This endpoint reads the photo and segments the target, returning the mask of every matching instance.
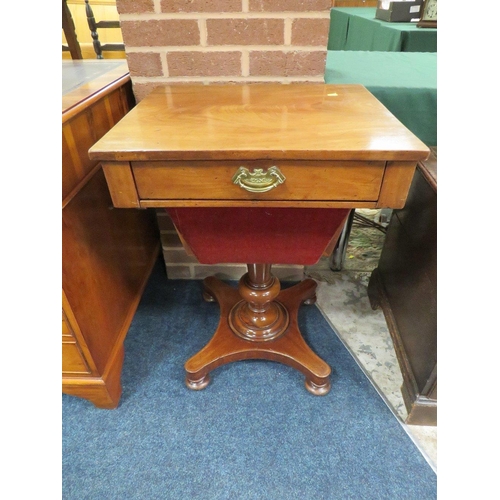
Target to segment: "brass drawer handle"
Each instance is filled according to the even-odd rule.
[[[257,193],[267,192],[281,184],[286,180],[285,176],[282,174],[278,167],[274,166],[271,167],[266,171],[260,168],[256,168],[251,173],[246,167],[240,166],[232,178],[233,183],[250,192]]]

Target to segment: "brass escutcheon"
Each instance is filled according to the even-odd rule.
[[[257,193],[263,193],[269,191],[274,188],[283,183],[286,179],[277,166],[272,166],[266,171],[261,168],[256,168],[251,172],[246,167],[240,166],[233,176],[232,181],[233,183],[250,192]]]

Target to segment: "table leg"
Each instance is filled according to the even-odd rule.
[[[328,393],[331,387],[330,380],[331,369],[327,363],[314,353],[304,340],[299,330],[297,321],[298,309],[302,303],[313,304],[316,299],[316,281],[307,279],[285,290],[281,290],[279,280],[271,274],[271,264],[248,264],[248,272],[240,279],[238,290],[212,276],[204,280],[204,299],[210,301],[217,301],[220,307],[220,319],[215,334],[204,348],[187,361],[185,365],[187,387],[196,390],[205,388],[210,381],[209,372],[223,364],[246,359],[265,359],[280,362],[301,371],[306,376],[305,385],[307,390],[315,395],[323,395]]]

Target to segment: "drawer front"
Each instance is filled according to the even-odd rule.
[[[138,194],[141,200],[178,200],[182,199],[209,200],[253,200],[350,201],[376,201],[379,196],[386,162],[352,161],[293,161],[283,162],[261,161],[225,161],[221,162],[207,161],[178,162],[174,161],[157,161],[155,162],[132,162],[132,168]],[[276,186],[265,192],[251,192],[232,181],[240,166],[248,169],[246,178],[252,178],[256,168],[267,174],[272,166],[277,166],[284,179],[282,183],[276,181]],[[277,177],[267,176],[272,179]]]
[[[90,374],[91,372],[77,344],[69,342],[62,342],[62,373],[69,373]]]

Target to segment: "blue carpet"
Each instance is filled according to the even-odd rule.
[[[226,365],[213,371],[210,384],[204,391],[191,391],[185,387],[183,363],[209,340],[218,323],[218,305],[201,300],[201,281],[167,280],[160,265],[156,265],[125,342],[125,360],[122,377],[123,397],[116,410],[99,410],[84,399],[63,395],[63,500],[141,499],[207,500],[224,499],[287,500],[356,499],[424,500],[436,498],[436,476],[385,404],[315,306],[301,306],[298,323],[306,340],[333,368],[331,393],[317,398],[305,391],[303,374],[289,367],[268,361],[251,360]]]

